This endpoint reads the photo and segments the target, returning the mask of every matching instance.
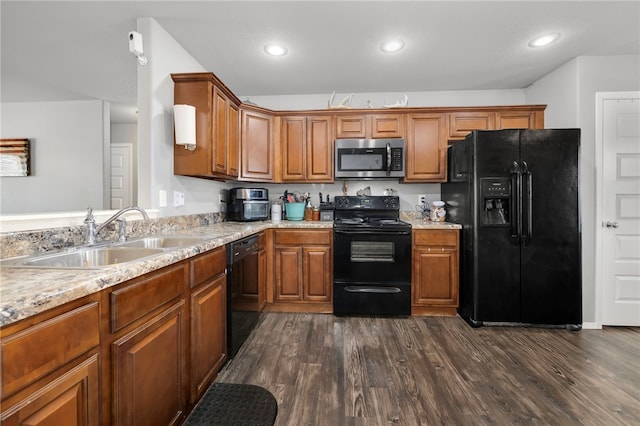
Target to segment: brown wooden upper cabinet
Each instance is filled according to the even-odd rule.
[[[174,173],[180,175],[194,176],[215,179],[234,179],[238,177],[239,155],[239,108],[240,102],[226,86],[211,73],[184,73],[171,75],[174,82],[174,104],[186,104],[196,106],[196,149],[191,151],[181,146],[174,145]]]
[[[486,130],[495,128],[495,113],[488,111],[473,111],[471,112],[453,112],[449,114],[449,138],[453,139],[455,138],[462,139],[468,135],[473,130]]]
[[[496,107],[486,108],[482,109],[478,108],[458,108],[461,111],[449,112],[449,131],[448,136],[450,140],[463,139],[473,130],[516,129],[540,129],[544,128],[544,105],[533,105],[531,106],[518,106]]]
[[[336,116],[336,138],[400,138],[404,137],[405,117],[403,113],[383,113],[379,114],[342,114]]]
[[[281,128],[280,137],[282,178],[282,182],[333,182],[333,116],[313,115],[314,116],[285,116],[281,118]]]
[[[406,169],[404,182],[441,182],[446,180],[447,176],[446,170],[447,166],[447,115],[443,113],[413,113],[407,115],[407,136],[405,142],[405,159]]]
[[[406,146],[406,173],[403,182],[410,183],[447,181],[447,147],[450,142],[463,139],[473,130],[512,129],[544,129],[544,105],[487,106],[473,107],[439,107],[379,109],[276,111],[243,103],[212,73],[171,74],[174,82],[174,103],[195,105],[197,117],[196,129],[197,145],[195,151],[190,151],[181,146],[174,146],[174,173],[211,179],[265,182],[329,183],[334,181],[334,140],[346,138],[404,138]]]
[[[241,161],[240,180],[269,182],[273,182],[275,177],[274,168],[274,155],[275,151],[274,140],[274,114],[260,110],[262,109],[242,106],[241,109]]]

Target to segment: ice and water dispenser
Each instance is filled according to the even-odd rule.
[[[485,178],[481,180],[481,191],[482,225],[509,225],[510,221],[511,203],[511,178]]]

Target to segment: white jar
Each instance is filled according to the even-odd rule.
[[[444,207],[445,203],[442,201],[434,201],[431,206],[431,210],[430,217],[431,221],[438,222],[444,222],[446,217],[446,212]]]
[[[281,222],[282,218],[282,206],[279,204],[273,204],[271,210],[271,218],[272,222],[277,223]]]

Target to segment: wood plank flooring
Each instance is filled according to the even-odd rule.
[[[349,317],[340,318],[325,314],[283,313],[264,313],[259,324],[235,358],[224,367],[216,382],[257,384],[271,391],[278,401],[277,425],[508,425],[517,424],[572,425],[640,425],[640,329],[619,327],[574,332],[558,329],[499,327],[472,328],[458,317],[367,318]]]

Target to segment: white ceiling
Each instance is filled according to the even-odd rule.
[[[128,32],[136,29],[136,17],[152,17],[180,43],[204,68],[213,72],[238,96],[367,92],[395,92],[523,88],[577,56],[640,54],[640,1],[349,1],[105,1],[1,1],[0,5],[1,23],[1,101],[23,101],[89,99],[104,99],[119,105],[136,105],[136,61],[128,48]],[[527,45],[531,38],[547,32],[562,32],[561,40],[546,49],[531,49]],[[401,37],[407,43],[403,50],[394,54],[383,54],[378,47],[387,37]],[[280,41],[288,47],[290,54],[281,58],[267,57],[262,50],[265,43]]]

